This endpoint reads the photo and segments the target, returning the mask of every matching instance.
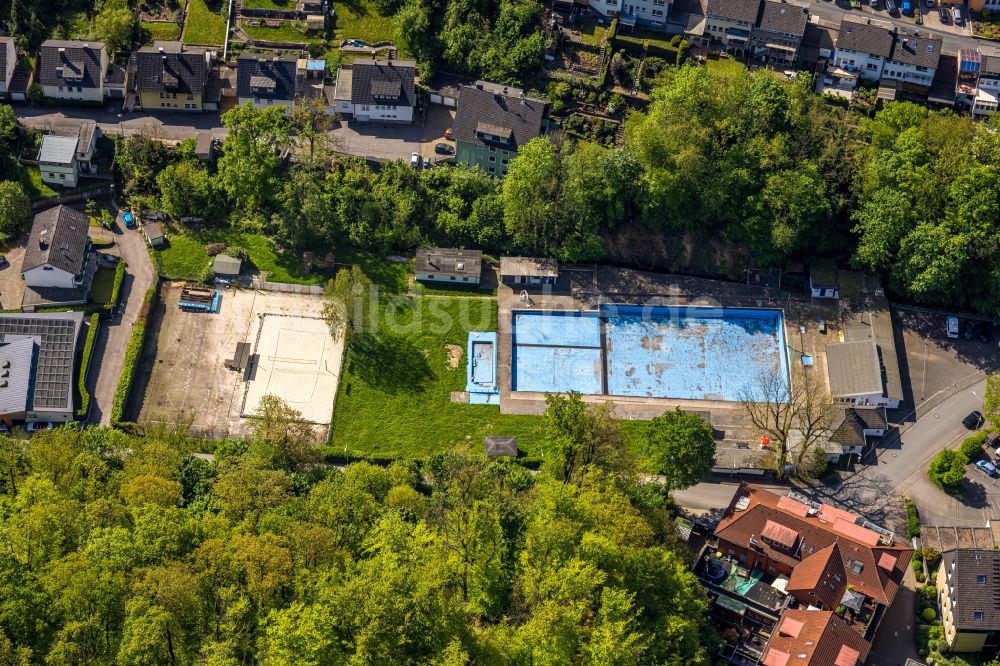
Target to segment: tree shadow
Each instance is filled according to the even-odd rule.
[[[988,498],[988,492],[985,486],[981,483],[971,479],[965,478],[962,483],[958,484],[957,492],[949,492],[956,500],[966,507],[982,509],[990,506]]]
[[[426,382],[434,377],[433,372],[424,355],[411,341],[386,331],[362,333],[353,338],[349,347],[348,359],[348,369],[353,376],[370,385],[390,394],[406,391],[422,391]]]

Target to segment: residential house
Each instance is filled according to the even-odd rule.
[[[874,339],[863,339],[848,342],[828,344],[826,349],[830,394],[835,402],[843,405],[866,406],[872,405],[895,409],[902,400],[902,395],[889,395],[886,389],[885,375],[879,346]]]
[[[555,259],[515,257],[501,257],[500,268],[500,278],[503,283],[511,286],[524,285],[554,285],[559,277],[558,263]]]
[[[704,35],[711,44],[721,45],[722,50],[740,56],[745,55],[749,47],[752,30],[757,20],[761,5],[761,0],[706,0],[704,11],[705,18]]]
[[[942,38],[921,28],[898,27],[892,53],[884,65],[881,78],[881,82],[892,81],[896,82],[905,90],[915,92],[926,93],[932,84],[942,51]]]
[[[1000,647],[1000,551],[968,548],[961,548],[943,553],[936,580],[938,603],[944,631],[944,636],[950,650],[954,652],[984,652],[995,653]]]
[[[894,28],[892,24],[846,16],[841,22],[836,43],[834,58],[834,65],[849,72],[856,73],[862,78],[872,81],[880,81],[886,63],[892,55],[894,42]]]
[[[43,136],[40,150],[38,156],[38,163],[42,182],[73,188],[77,186],[79,177],[79,163],[77,159],[78,138],[50,134]]]
[[[361,58],[353,61],[351,65],[343,66],[339,69],[334,95],[336,112],[359,122],[376,121],[380,122],[411,123],[417,102],[416,93],[416,61],[394,60],[377,61],[372,59]]]
[[[479,284],[481,275],[482,261],[482,252],[477,250],[468,250],[445,248],[421,248],[416,249],[415,279],[421,281]]]
[[[299,59],[293,56],[249,53],[241,53],[237,60],[237,97],[240,104],[250,103],[257,108],[262,109],[277,105],[285,107],[286,112],[290,113],[296,97],[297,63]]]
[[[131,87],[138,97],[139,106],[145,110],[169,110],[202,111],[209,107],[211,96],[207,95],[212,53],[207,48],[188,46],[176,41],[156,41],[153,46],[142,47],[133,56],[133,64],[130,68],[134,77]]]
[[[973,116],[989,116],[997,111],[1000,94],[1000,49],[990,46],[984,46],[977,49],[962,49],[959,54],[959,63],[958,80],[956,84],[956,95],[967,106],[971,108]]]
[[[76,159],[81,171],[86,173],[92,164],[96,150],[97,140],[103,135],[95,120],[88,119],[79,120],[69,119],[55,121],[51,125],[51,133],[56,135],[77,138]]]
[[[77,384],[74,364],[84,320],[84,312],[61,312],[32,314],[10,313],[0,314],[0,365],[3,369],[0,381],[0,420],[9,427],[16,421],[43,421],[62,423],[75,419],[73,395]]]
[[[490,175],[501,176],[506,174],[510,161],[515,158],[520,148],[532,139],[542,135],[546,131],[549,106],[546,101],[525,96],[522,90],[478,80],[474,86],[463,86],[460,93],[454,124],[454,137],[456,144],[456,162],[479,167]]]
[[[850,406],[852,407],[838,407],[830,424],[830,434],[826,447],[828,460],[836,464],[843,456],[856,455],[862,457],[876,440],[884,436],[888,426],[883,406]]]
[[[788,609],[783,615],[776,631],[771,637],[761,662],[762,666],[787,666],[791,664],[798,666],[858,666],[865,662],[871,647],[861,634],[833,612],[802,609]]]
[[[7,97],[9,88],[17,63],[17,56],[15,44],[13,38],[8,36],[0,37],[0,95]]]
[[[589,0],[589,7],[603,16],[610,17],[618,16],[621,26],[627,26],[644,25],[656,28],[665,26],[671,8],[672,0]]]
[[[22,262],[22,271],[25,288],[21,308],[30,312],[39,307],[70,305],[84,303],[94,274],[97,268],[97,260],[88,235],[89,219],[85,214],[61,204],[35,215]]]
[[[42,87],[44,96],[48,98],[102,103],[105,95],[105,77],[108,66],[108,54],[104,43],[60,40],[48,40],[42,43],[39,53],[38,80]]]
[[[797,62],[800,48],[808,22],[808,7],[787,2],[783,0],[764,0],[760,17],[752,32],[751,42],[752,46],[751,52],[755,59],[780,67],[791,66]]]

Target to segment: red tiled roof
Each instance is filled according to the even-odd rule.
[[[834,522],[839,518],[851,523],[856,523],[858,516],[848,511],[840,509],[824,503],[821,507],[819,514],[820,519],[830,522]]]
[[[813,597],[818,598],[829,608],[833,608],[840,603],[847,583],[847,576],[842,555],[836,541],[833,544],[815,552],[801,561],[792,571],[785,589],[802,601],[814,604]]]
[[[838,517],[833,524],[833,530],[837,532],[869,546],[876,546],[880,541],[880,535],[873,531]]]
[[[878,567],[891,571],[894,567],[898,557],[894,554],[890,552],[882,552],[878,560]]]
[[[857,590],[883,604],[892,604],[912,556],[912,549],[902,545],[872,546],[870,536],[876,533],[861,527],[861,532],[847,528],[841,520],[841,531],[834,530],[834,525],[815,516],[800,517],[778,508],[779,495],[749,484],[741,485],[714,532],[720,540],[744,548],[753,549],[774,562],[782,564],[794,570],[815,553],[836,543],[847,579]],[[795,553],[760,539],[757,546],[750,546],[750,539],[762,535],[768,521],[784,526],[798,534],[800,542]],[[890,571],[876,565],[883,553],[890,553],[898,558]],[[736,504],[743,498],[749,499],[745,509],[737,511]]]
[[[782,629],[790,620],[799,623],[801,627],[794,637],[782,631],[772,635],[763,663],[769,665],[768,657],[773,654],[786,657],[781,661],[775,661],[774,664],[787,664],[789,655],[796,655],[795,666],[855,666],[867,657],[870,647],[861,634],[832,612],[799,609],[785,611],[782,620]]]
[[[777,503],[777,507],[790,512],[801,517],[807,516],[810,509],[807,505],[792,499],[786,496],[782,496]]]
[[[798,533],[794,530],[771,520],[767,520],[760,536],[789,548],[794,546],[798,537]]]
[[[797,637],[804,624],[805,623],[790,616],[786,616],[780,624],[779,631],[782,635],[786,635],[790,637]]]
[[[765,666],[786,666],[789,660],[790,654],[771,648],[766,653],[761,663]]]

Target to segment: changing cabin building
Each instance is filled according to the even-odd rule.
[[[101,103],[105,96],[105,77],[109,64],[107,50],[104,43],[60,40],[48,40],[42,43],[39,53],[38,80],[42,87],[43,94],[46,98]]]
[[[555,285],[559,274],[558,263],[555,259],[539,258],[511,257],[502,257],[500,264],[500,278],[502,283],[513,286],[522,285]]]
[[[440,282],[473,284],[478,285],[481,278],[482,252],[477,250],[466,250],[446,248],[418,248],[416,254],[415,279],[424,282]]]

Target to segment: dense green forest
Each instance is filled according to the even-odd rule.
[[[665,487],[637,482],[635,462],[624,453],[617,424],[602,410],[587,410],[577,397],[553,400],[545,425],[553,456],[537,475],[518,465],[455,454],[382,468],[361,461],[339,469],[321,465],[309,432],[279,400],[268,401],[251,441],[220,441],[212,460],[192,455],[186,437],[161,431],[139,438],[112,429],[68,427],[26,439],[0,438],[0,665],[295,664],[674,664],[681,666],[705,663],[712,632],[705,624],[705,598],[675,537],[670,503]],[[676,487],[703,473],[697,448],[680,443],[676,458],[692,460],[694,467],[677,470]],[[663,450],[673,426],[664,421],[653,431]]]

